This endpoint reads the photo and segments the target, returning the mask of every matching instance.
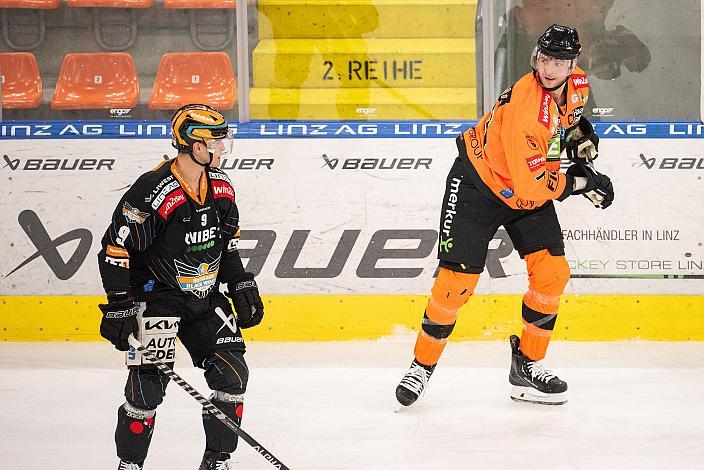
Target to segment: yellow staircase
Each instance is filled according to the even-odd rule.
[[[476,119],[475,60],[474,21],[476,12],[476,0],[320,0],[258,0],[259,42],[253,52],[253,87],[250,93],[251,118],[258,119]]]
[[[300,39],[353,37],[372,38],[443,38],[474,37],[474,24],[477,4],[476,0],[373,0],[260,0],[258,4],[259,24],[259,38],[264,39],[277,39],[281,38]]]

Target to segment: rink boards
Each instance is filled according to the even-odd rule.
[[[467,123],[254,123],[239,127],[235,153],[220,165],[232,178],[241,215],[241,253],[247,269],[255,273],[267,306],[265,323],[245,335],[247,339],[282,341],[336,340],[378,338],[417,328],[436,269],[437,232],[445,177],[457,153],[453,139]],[[573,277],[567,287],[554,337],[572,340],[617,340],[633,338],[661,340],[704,340],[704,214],[700,204],[704,159],[700,149],[701,125],[683,123],[597,124],[603,139],[596,166],[613,179],[617,201],[606,211],[596,209],[579,196],[557,204]],[[174,156],[163,123],[109,122],[101,123],[29,123],[0,126],[3,160],[0,164],[0,235],[5,245],[0,262],[0,340],[97,340],[98,304],[102,290],[95,258],[116,202],[138,175],[157,165],[164,155]],[[499,230],[490,246],[487,265],[474,298],[463,310],[452,339],[499,339],[520,328],[520,298],[527,285],[524,265],[504,230]]]

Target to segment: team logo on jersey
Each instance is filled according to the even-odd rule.
[[[126,200],[123,205],[122,212],[128,223],[136,223],[141,224],[151,215],[148,213],[132,207]]]
[[[527,135],[526,138],[526,142],[528,146],[531,150],[537,150],[538,148],[538,142],[535,136],[531,135]]]
[[[531,200],[526,200],[521,198],[517,198],[516,202],[516,206],[520,209],[525,210],[530,210],[534,208],[535,202]]]
[[[173,260],[178,274],[176,279],[180,287],[184,292],[191,293],[200,298],[205,298],[215,285],[219,268],[220,256],[211,263],[202,263],[197,266],[193,266],[179,260]]]

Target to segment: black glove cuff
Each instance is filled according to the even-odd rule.
[[[566,182],[565,187],[561,195],[557,199],[559,202],[563,201],[573,194],[574,187],[575,181],[573,176],[569,174],[565,174]]]
[[[106,293],[108,303],[112,303],[121,302],[129,299],[129,297],[128,292],[124,291],[110,291]]]

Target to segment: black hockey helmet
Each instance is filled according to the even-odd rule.
[[[557,59],[573,60],[577,58],[581,51],[582,47],[580,43],[579,36],[576,30],[567,26],[553,24],[542,34],[538,40],[536,48],[538,52]]]
[[[171,120],[172,128],[172,146],[181,152],[186,153],[191,153],[193,144],[197,142],[201,142],[207,144],[209,140],[217,140],[227,138],[229,131],[226,118],[219,112],[215,109],[207,105],[201,104],[188,104],[178,109],[175,113]]]

